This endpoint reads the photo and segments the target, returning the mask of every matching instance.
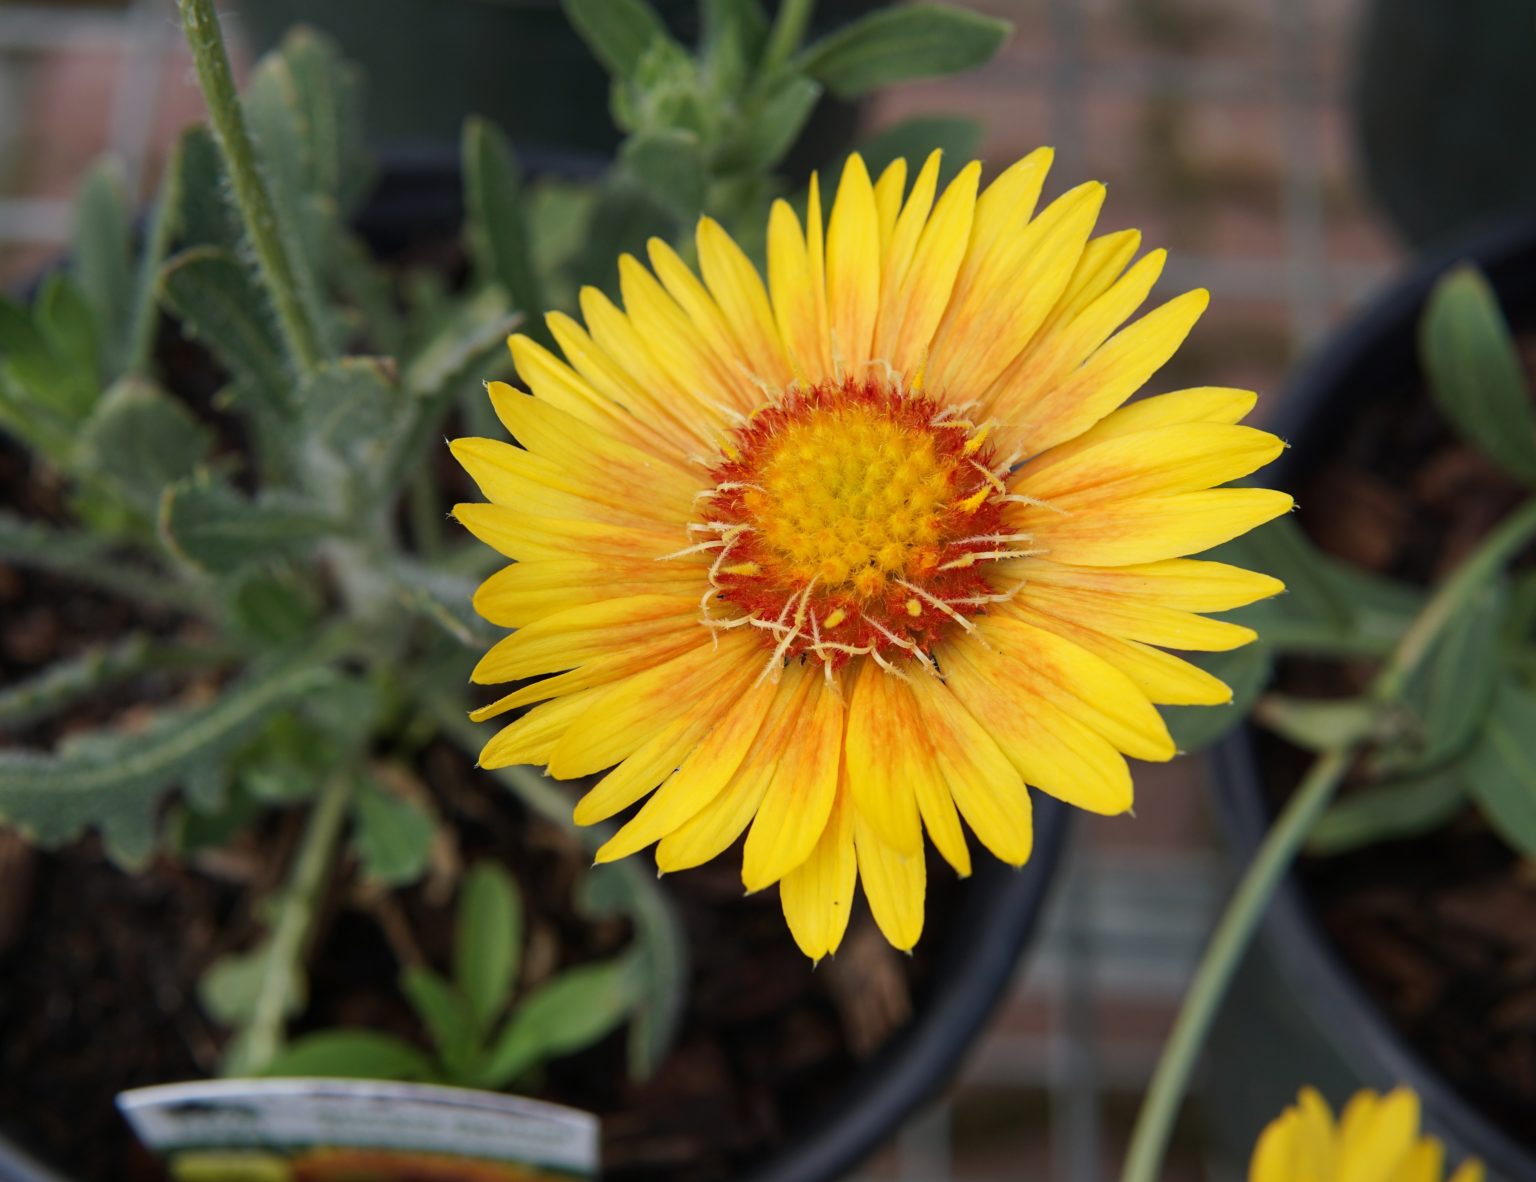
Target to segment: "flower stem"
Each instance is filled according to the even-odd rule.
[[[266,948],[261,985],[256,1006],[243,1036],[242,1073],[258,1073],[279,1051],[291,989],[320,909],[321,895],[327,881],[351,797],[353,776],[341,772],[327,782],[308,817]]]
[[[759,77],[766,79],[787,63],[804,38],[815,8],[815,0],[782,0],[774,21],[762,60]]]
[[[1280,881],[1363,747],[1364,741],[1322,755],[1316,760],[1265,837],[1222,916],[1197,969],[1140,1110],[1121,1177],[1123,1182],[1156,1182],[1171,1130],[1199,1053],[1222,1000]],[[1394,707],[1447,623],[1536,535],[1536,500],[1531,500],[1507,517],[1457,570],[1437,588],[1398,641],[1372,683],[1369,696],[1382,714]]]
[[[236,91],[221,28],[211,0],[178,0],[185,37],[192,55],[213,128],[229,174],[232,192],[251,243],[261,277],[272,301],[277,320],[296,370],[303,376],[316,370],[323,359],[315,325],[304,309],[292,263],[286,252],[273,199],[264,182]]]

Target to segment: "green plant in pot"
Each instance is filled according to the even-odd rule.
[[[1214,771],[1218,808],[1247,871],[1203,963],[1159,1076],[1165,1086],[1188,1070],[1213,1023],[1204,1102],[1218,1144],[1234,1168],[1275,1108],[1304,1084],[1317,1084],[1337,1103],[1358,1087],[1410,1086],[1422,1097],[1425,1124],[1457,1154],[1477,1154],[1497,1178],[1533,1177],[1525,1079],[1507,1058],[1524,1038],[1511,1008],[1531,939],[1530,820],[1536,799],[1529,706],[1531,627],[1527,603],[1536,524],[1530,491],[1536,468],[1536,410],[1525,329],[1536,288],[1530,230],[1470,247],[1496,284],[1463,257],[1429,263],[1322,353],[1293,389],[1285,428],[1296,442],[1285,477],[1298,489],[1301,523],[1279,522],[1238,543],[1243,560],[1285,578],[1290,594],[1241,613],[1263,636],[1227,674],[1245,685],[1255,724],[1218,748]],[[1165,1129],[1174,1106],[1156,1084],[1147,1128]],[[1245,944],[1268,911],[1267,939],[1244,960]]]
[[[0,781],[5,1132],[83,1176],[110,1174],[125,1148],[111,1093],[141,1083],[282,1069],[518,1086],[612,1113],[630,1106],[632,1130],[665,1128],[668,1070],[721,1098],[751,1087],[757,1104],[871,1105],[887,1129],[945,1073],[1006,979],[1007,959],[976,965],[977,953],[1020,944],[1038,911],[1060,818],[1043,807],[1031,874],[978,865],[974,889],[933,883],[934,908],[955,917],[954,955],[867,959],[896,1003],[877,1038],[902,1024],[915,982],[930,981],[949,1001],[911,1015],[917,1081],[843,1092],[855,1062],[835,1013],[869,979],[812,974],[785,930],[774,895],[738,903],[740,888],[702,874],[663,886],[634,860],[590,870],[591,855],[614,827],[572,830],[570,797],[529,769],[473,770],[484,736],[465,716],[474,657],[497,637],[470,609],[474,590],[495,559],[444,517],[450,499],[470,492],[439,459],[444,431],[494,432],[483,382],[511,376],[507,334],[545,331],[524,313],[574,304],[583,282],[613,283],[613,258],[656,234],[685,251],[700,204],[728,219],[762,220],[794,128],[733,117],[705,152],[679,128],[699,113],[690,85],[758,26],[746,5],[695,58],[663,39],[651,55],[686,80],[680,96],[661,77],[625,79],[633,128],[620,162],[597,183],[524,175],[500,132],[473,120],[462,137],[465,232],[376,259],[359,231],[374,168],[361,147],[361,78],[322,36],[299,29],[257,67],[237,100],[209,7],[189,1],[184,17],[213,121],[183,136],[141,235],[108,166],[83,187],[73,256],[24,303],[0,302],[0,414],[7,507],[0,521],[6,619]],[[669,1131],[700,1169],[750,1160],[798,1178],[825,1172],[827,1134],[778,1148],[778,1129],[743,1126],[743,1103]],[[947,43],[926,8],[911,18],[931,35],[928,57],[889,18],[840,50],[883,78],[961,66],[995,50],[1003,28],[960,13]],[[773,1024],[811,1022],[820,1090],[744,1077],[718,1048],[742,1036],[752,1057],[790,1051]],[[931,120],[870,145],[872,163],[970,130]],[[797,61],[797,31],[767,25],[767,39]],[[864,1130],[833,1148],[845,1162],[870,1147]],[[741,972],[779,985],[751,996],[732,983]],[[867,944],[876,929],[856,914],[848,938]],[[658,1078],[650,1108],[630,1079]],[[735,57],[741,87],[763,62]],[[523,899],[522,934],[512,928],[510,898]],[[785,61],[776,76],[791,86],[804,71]],[[613,1142],[610,1165],[622,1177],[625,1146]],[[668,1057],[681,1032],[695,1050]]]

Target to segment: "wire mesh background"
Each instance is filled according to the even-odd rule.
[[[1209,287],[1213,306],[1166,380],[1259,388],[1271,406],[1295,357],[1394,271],[1396,251],[1366,206],[1351,161],[1347,107],[1351,42],[1361,0],[973,0],[973,5],[1015,21],[1019,33],[989,68],[964,78],[905,86],[881,96],[872,113],[877,127],[919,111],[974,114],[988,126],[983,155],[1003,164],[1043,142],[1056,145],[1058,189],[1090,176],[1109,183],[1103,227],[1136,226],[1172,252],[1163,288]],[[1034,1176],[1088,1182],[1113,1176],[1134,1109],[1228,881],[1202,808],[1202,763],[1182,758],[1170,766],[1138,769],[1138,816],[1080,824],[1043,934],[1023,965],[1005,1006],[946,1097],[908,1125],[861,1173],[860,1178],[966,1182]],[[201,109],[170,0],[131,0],[116,4],[0,2],[0,285],[16,281],[60,250],[70,231],[72,190],[88,163],[104,149],[118,156],[133,193],[153,185],[169,142]],[[1193,1104],[1166,1174],[1168,1181],[1209,1177]]]

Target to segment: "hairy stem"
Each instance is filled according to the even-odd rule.
[[[134,319],[130,332],[128,366],[128,373],[146,377],[152,376],[155,333],[160,313],[159,305],[154,296],[154,286],[162,263],[168,253],[177,228],[181,195],[182,147],[179,139],[166,163],[160,189],[144,243],[137,284]]]
[[[353,777],[343,772],[327,782],[309,814],[268,941],[258,1002],[244,1033],[243,1071],[256,1074],[273,1058],[281,1047],[291,983],[304,956],[320,907],[321,897],[329,877],[352,793]]]
[[[1156,1182],[1172,1127],[1200,1051],[1232,979],[1280,881],[1367,741],[1324,754],[1314,763],[1270,829],[1227,906],[1206,949],[1157,1066],[1134,1129],[1121,1182]],[[1533,499],[1516,510],[1438,587],[1404,632],[1374,679],[1368,696],[1378,707],[1378,718],[1396,707],[1415,672],[1426,658],[1443,629],[1479,590],[1499,574],[1511,557],[1536,536],[1536,503]]]
[[[241,108],[221,30],[212,0],[178,0],[184,32],[230,180],[233,195],[252,245],[258,269],[276,313],[278,324],[296,370],[303,376],[315,371],[323,359],[316,326],[306,313],[292,261],[286,251],[273,199],[261,174],[254,147]]]

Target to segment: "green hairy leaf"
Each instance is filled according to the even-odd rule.
[[[523,913],[521,897],[508,872],[493,862],[481,861],[471,866],[460,888],[454,944],[454,981],[468,1003],[477,1030],[483,1033],[508,1005],[518,973],[523,941]]]
[[[166,487],[188,475],[203,461],[212,445],[211,432],[182,404],[149,379],[125,377],[109,390],[82,429],[77,448],[76,467],[93,478],[109,481],[129,503],[152,516]]]
[[[1466,440],[1513,476],[1536,486],[1536,409],[1506,320],[1486,279],[1471,265],[1463,265],[1451,271],[1435,285],[1420,325],[1420,345],[1422,360],[1436,404]]]
[[[130,345],[129,338],[137,302],[132,263],[132,231],[120,168],[111,160],[103,160],[90,169],[76,199],[74,234],[72,244],[72,268],[102,334],[101,344],[106,374],[120,373],[127,360]]]
[[[176,186],[182,240],[190,247],[204,246],[218,248],[232,256],[241,250],[245,235],[236,211],[228,199],[228,182],[218,148],[209,129],[203,125],[186,129],[179,142],[179,179]]]
[[[320,666],[299,665],[250,674],[230,686],[216,700],[204,706],[166,710],[145,730],[127,734],[97,733],[69,742],[53,755],[16,751],[0,752],[0,819],[23,830],[44,847],[66,843],[90,828],[99,828],[115,858],[126,865],[140,866],[153,849],[156,807],[163,794],[199,769],[220,760],[276,710],[329,681],[329,672]]]
[[[161,299],[190,335],[203,342],[229,371],[240,389],[266,407],[287,411],[292,406],[292,381],[283,358],[282,349],[266,303],[248,269],[229,252],[217,247],[196,247],[180,253],[167,263],[160,276]]]
[[[247,498],[225,483],[204,473],[180,482],[166,490],[159,509],[158,529],[162,541],[170,553],[207,574],[227,574],[249,564],[299,552],[319,539],[338,531],[338,524],[315,512],[307,503],[271,493],[255,501]]]
[[[770,171],[779,164],[798,139],[823,92],[823,88],[813,80],[798,74],[788,74],[771,89],[753,116],[747,119],[738,137],[727,146],[720,162],[721,167],[750,173]]]
[[[370,1030],[338,1028],[303,1036],[283,1048],[261,1069],[260,1074],[269,1077],[357,1078],[429,1082],[436,1078],[435,1068],[429,1056],[410,1044],[393,1036]]]
[[[468,244],[481,278],[500,284],[514,307],[528,317],[542,334],[541,317],[546,305],[530,250],[521,174],[510,144],[499,130],[483,119],[471,118],[465,122],[462,144]]]
[[[627,78],[635,73],[644,54],[655,40],[671,40],[663,23],[653,8],[642,0],[562,0],[562,6],[569,21],[594,55],[613,76]]]
[[[990,60],[1012,32],[1011,24],[962,9],[927,2],[881,8],[803,50],[795,65],[841,97],[855,97],[882,86],[910,80],[936,77],[977,67]]]
[[[666,127],[662,129],[643,129],[627,139],[621,152],[621,160],[642,185],[686,225],[696,220],[703,207],[707,177],[707,168],[701,141],[694,132]]]

